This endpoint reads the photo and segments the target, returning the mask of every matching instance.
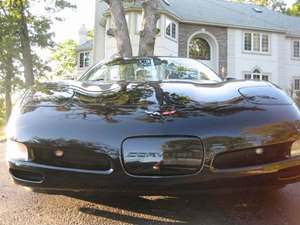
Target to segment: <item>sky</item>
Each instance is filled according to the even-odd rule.
[[[295,0],[284,0],[287,4],[289,7],[297,1]]]
[[[60,42],[67,39],[73,39],[77,41],[78,41],[79,37],[78,32],[80,28],[83,24],[87,27],[88,30],[92,30],[94,27],[95,4],[95,0],[70,0],[70,2],[74,3],[77,5],[77,9],[72,10],[70,9],[63,10],[60,14],[60,16],[64,18],[64,21],[60,22],[58,21],[54,22],[52,29],[55,33],[55,38],[54,38],[56,42]]]

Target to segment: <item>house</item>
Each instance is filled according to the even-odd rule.
[[[268,80],[275,83],[288,92],[300,90],[300,17],[292,17],[261,7],[250,4],[244,4],[221,0],[162,0],[159,8],[160,18],[157,24],[160,31],[156,38],[155,55],[188,57],[196,59],[206,64],[223,76],[242,79]],[[96,62],[110,58],[117,53],[115,38],[107,34],[107,30],[113,26],[110,14],[105,3],[96,0],[95,33],[91,62]],[[140,5],[136,3],[126,3],[125,8],[127,21],[134,53],[136,55],[138,51],[139,32],[141,28],[142,11]],[[79,58],[80,67],[85,58],[82,54]]]
[[[88,37],[88,31],[84,24],[83,24],[79,30],[79,45],[77,49],[77,77],[75,78],[79,78],[93,63],[93,40],[89,40]]]

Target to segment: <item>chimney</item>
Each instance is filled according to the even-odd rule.
[[[79,30],[79,43],[80,45],[83,44],[88,41],[88,31],[85,25],[83,24]]]

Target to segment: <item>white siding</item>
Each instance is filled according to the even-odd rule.
[[[235,30],[231,29],[228,29],[228,42],[227,61],[228,65],[227,66],[228,74],[227,76],[231,78],[237,78],[238,76],[238,71],[236,71],[236,48],[235,50],[236,44],[235,46],[236,39]]]
[[[282,75],[282,79],[286,87],[285,88],[285,89],[289,89],[292,87],[293,79],[293,78],[297,77],[300,78],[300,60],[297,60],[293,59],[292,54],[292,40],[294,39],[289,38],[285,38],[284,46],[286,46],[283,57],[283,60],[282,67],[285,72],[285,75]]]
[[[294,77],[300,77],[300,60],[296,60],[292,59],[292,38],[287,38],[285,34],[274,33],[270,33],[270,37],[271,45],[270,54],[266,55],[259,54],[245,53],[243,51],[243,33],[247,30],[235,29],[228,29],[228,77],[234,77],[238,79],[244,79],[243,74],[251,70],[256,67],[260,68],[264,73],[271,75],[271,81],[278,85],[286,91],[289,92],[291,88]]]
[[[243,51],[243,36],[244,30],[236,29],[228,29],[228,72],[230,77],[234,77],[238,79],[244,79],[244,72],[251,72],[255,68],[260,68],[260,70],[270,76],[272,82],[278,83],[279,79],[278,75],[279,75],[278,71],[279,65],[279,43],[280,35],[273,33],[269,33],[270,37],[270,54],[263,54],[247,53]]]
[[[157,36],[155,50],[155,55],[162,56],[178,56],[178,34],[179,30],[178,23],[176,23],[177,25],[177,41],[172,40],[168,38],[165,36],[166,22],[167,17],[165,15],[161,15],[160,24],[160,34]]]

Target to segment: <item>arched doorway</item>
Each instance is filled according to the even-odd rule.
[[[189,39],[188,42],[188,57],[191,58],[198,60],[207,65],[211,68],[217,72],[219,72],[219,59],[218,55],[219,50],[217,41],[213,35],[205,31],[195,32]]]

